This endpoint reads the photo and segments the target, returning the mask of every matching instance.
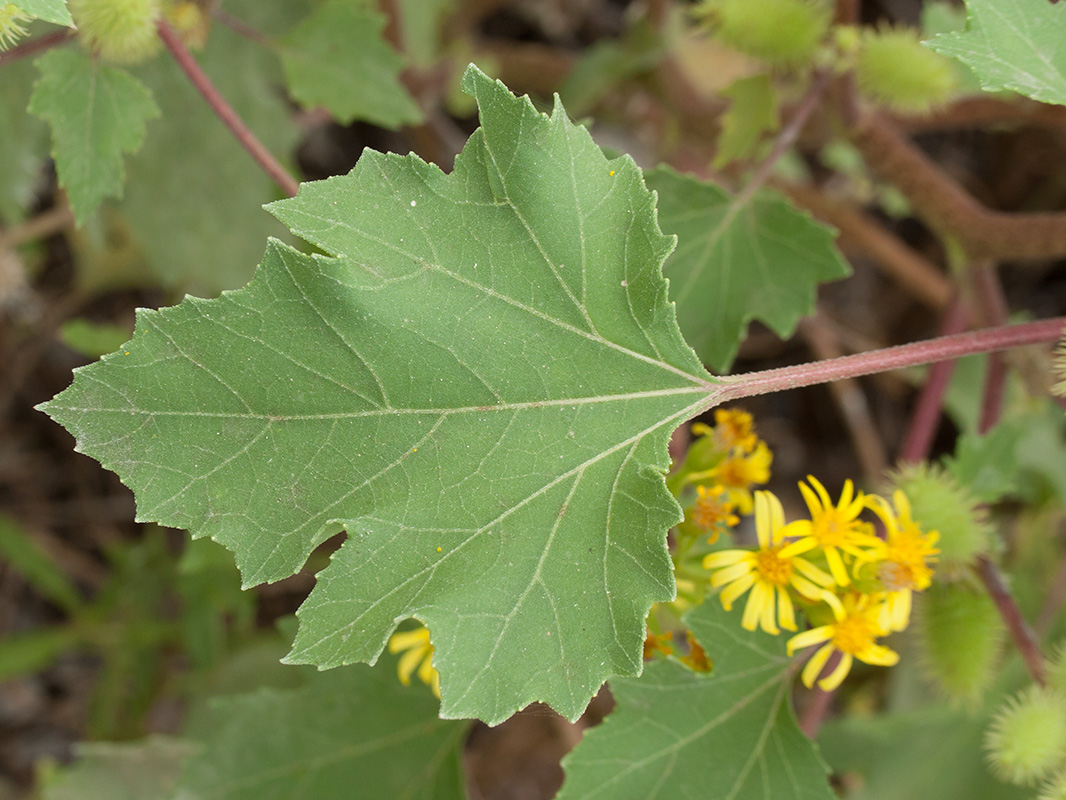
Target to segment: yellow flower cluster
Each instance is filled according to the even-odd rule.
[[[786,524],[780,501],[770,492],[758,491],[753,498],[758,549],[713,552],[703,559],[703,567],[712,570],[711,587],[721,588],[720,599],[727,611],[744,593],[748,596],[741,623],[748,630],[759,628],[776,636],[782,629],[797,631],[795,605],[801,606],[815,627],[792,636],[787,645],[789,653],[821,643],[802,671],[803,682],[810,688],[836,652],[838,660],[818,685],[828,691],[841,683],[856,659],[870,664],[891,665],[898,661],[898,654],[876,641],[892,632],[903,630],[909,622],[913,592],[929,587],[937,552],[937,532],[923,532],[913,517],[905,494],[896,491],[890,503],[881,496],[858,493],[848,480],[835,505],[823,485],[811,476],[800,487],[811,517]],[[872,512],[883,524],[883,538],[875,533],[874,525],[860,518],[864,511]]]
[[[430,631],[423,626],[416,629],[393,633],[388,642],[388,652],[395,654],[403,651],[397,666],[399,681],[405,686],[410,685],[412,674],[417,674],[420,681],[430,687],[437,698],[440,699],[440,681],[439,674],[432,664],[434,649],[430,641]]]
[[[708,534],[710,542],[714,542],[722,529],[735,527],[739,522],[738,514],[750,514],[753,507],[752,487],[769,481],[772,455],[767,445],[755,434],[752,416],[743,410],[715,410],[715,423],[714,427],[701,423],[694,423],[691,430],[698,438],[694,441],[680,469],[672,477],[673,489],[678,496],[689,486],[695,486],[695,499],[686,510],[686,523]]]

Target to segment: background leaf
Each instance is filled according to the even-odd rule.
[[[31,61],[27,59],[3,63],[3,78],[0,82],[0,139],[4,144],[0,164],[0,214],[9,226],[20,220],[31,201],[33,192],[49,154],[50,136],[47,124],[26,112],[36,74]]]
[[[713,663],[713,673],[696,673],[673,659],[649,664],[640,679],[613,679],[610,686],[618,705],[602,725],[587,732],[574,751],[563,760],[567,778],[557,800],[605,798],[732,798],[736,800],[785,800],[795,798],[830,800],[835,796],[828,786],[826,768],[813,744],[799,730],[789,704],[790,660],[785,655],[785,639],[740,628],[741,609],[725,612],[714,598],[690,612],[685,620]]]
[[[814,311],[817,283],[846,277],[851,271],[833,243],[834,233],[772,191],[762,190],[740,204],[727,191],[660,165],[646,174],[647,185],[659,193],[659,220],[665,232],[678,235],[679,247],[666,263],[663,273],[671,280],[670,297],[677,305],[678,321],[687,340],[713,369],[722,373],[730,367],[751,319],[759,319],[784,339],[792,335],[800,318]]]
[[[984,89],[992,91],[1013,90],[1043,102],[1066,104],[1066,14],[1066,6],[1041,0],[966,0],[968,18],[966,31],[939,35],[926,44],[937,52],[957,58],[973,69]]]
[[[300,611],[301,629],[289,661],[329,666],[376,659],[398,620],[416,616],[432,631],[446,717],[476,716],[494,724],[537,699],[575,719],[608,675],[640,673],[645,617],[652,602],[673,597],[673,579],[664,536],[681,515],[663,480],[671,430],[708,404],[715,387],[680,336],[659,268],[672,243],[656,227],[652,199],[631,159],[606,160],[585,130],[572,125],[559,105],[550,119],[475,69],[465,82],[481,107],[482,123],[448,175],[418,159],[366,152],[350,175],[302,186],[299,196],[270,207],[294,231],[337,258],[310,257],[273,242],[255,279],[245,290],[156,312],[142,311],[129,347],[79,371],[74,385],[43,408],[76,434],[81,449],[118,473],[137,494],[139,516],[214,538],[234,551],[246,585],[283,578],[298,569],[315,546],[342,527],[350,534]]]
[[[213,701],[206,715],[195,722],[192,738],[201,746],[186,763],[176,798],[180,800],[321,800],[346,797],[395,798],[399,800],[456,800],[466,797],[460,759],[468,725],[436,718],[436,700],[428,688],[418,683],[404,688],[399,682],[391,660],[378,668],[356,667],[312,675],[305,686],[292,690],[266,689]]]
[[[134,743],[120,743],[100,742],[79,744],[77,748],[78,760],[74,765],[45,780],[43,800],[171,800],[183,762],[194,749],[194,745],[184,741],[162,737],[152,737],[143,741]]]
[[[281,55],[288,87],[296,101],[309,109],[322,105],[343,125],[358,119],[393,128],[420,122],[423,114],[398,78],[404,61],[391,49],[382,36],[385,20],[379,12],[364,3],[351,0],[328,0],[283,40]]]
[[[119,206],[133,241],[140,247],[149,268],[164,285],[207,296],[244,285],[251,277],[267,236],[284,236],[284,229],[262,211],[261,205],[280,196],[279,191],[209,108],[172,58],[160,57],[138,67],[138,74],[152,90],[163,112],[163,122],[155,126],[140,153],[130,159],[125,200]],[[280,68],[274,53],[220,25],[215,25],[204,49],[195,56],[217,87],[262,142],[283,164],[300,134],[282,90]],[[288,30],[310,7],[305,0],[265,3],[254,0],[226,0],[226,10],[267,34]]]
[[[34,62],[40,73],[29,104],[29,111],[47,121],[52,129],[54,158],[60,184],[67,192],[71,208],[79,224],[84,223],[105,197],[122,196],[124,177],[123,156],[139,149],[146,135],[146,121],[159,116],[159,111],[148,88],[125,70],[100,63],[73,49],[62,49],[45,53]]]

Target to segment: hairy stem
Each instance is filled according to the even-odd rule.
[[[160,19],[157,26],[158,33],[167,48],[194,85],[216,114],[256,162],[289,197],[295,196],[298,190],[298,183],[281,165],[251,131],[214,85],[185,47],[178,36],[165,20]]]
[[[1046,664],[1035,633],[1024,618],[1003,577],[996,566],[984,556],[980,556],[975,565],[975,569],[987,589],[1007,627],[1012,639],[1022,656],[1033,680],[1041,685],[1045,685],[1046,677]]]
[[[1057,342],[1066,324],[1066,316],[1038,321],[957,334],[830,360],[720,378],[719,390],[714,397],[715,404],[763,394],[880,372],[942,361],[979,353],[993,352],[1023,345]]]

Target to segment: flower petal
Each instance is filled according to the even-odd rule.
[[[746,550],[735,549],[731,550],[726,550],[712,553],[704,557],[703,562],[703,567],[707,569],[715,569],[740,562],[751,556],[751,552]]]
[[[781,627],[791,631],[797,631],[793,606],[787,590],[783,587],[778,586],[777,591],[778,606],[777,609],[778,620]]]
[[[745,562],[741,562],[730,566],[719,569],[711,578],[711,586],[716,588],[729,583],[742,577],[747,574],[752,573],[752,564]]]
[[[827,644],[820,649],[809,659],[802,672],[801,677],[803,684],[809,688],[813,688],[814,682],[821,671],[833,651],[833,645]]]
[[[754,585],[756,577],[753,573],[749,574],[738,579],[721,591],[720,598],[722,604],[726,611],[730,611],[734,601],[747,591]]]
[[[834,579],[839,586],[847,586],[851,582],[841,557],[836,547],[825,547],[824,550],[830,571]]]
[[[786,647],[789,655],[794,654],[797,650],[802,649],[815,644],[828,641],[832,638],[833,632],[832,626],[827,625],[813,628],[795,635],[788,640]]]
[[[843,681],[850,670],[854,660],[852,655],[848,653],[842,653],[840,661],[830,675],[818,682],[819,687],[824,691],[831,691],[837,688]]]

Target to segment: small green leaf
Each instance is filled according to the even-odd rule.
[[[131,332],[128,328],[120,325],[105,323],[98,323],[82,318],[75,318],[64,323],[60,330],[60,337],[67,346],[76,351],[92,358],[97,358],[118,348],[131,337]]]
[[[1050,103],[1066,104],[1066,16],[1066,5],[1052,3],[1047,0],[967,0],[968,20],[965,32],[937,35],[927,45],[942,54],[954,57],[971,67],[980,80],[983,88],[990,91],[1013,90],[1037,100]]]
[[[73,611],[82,605],[82,595],[68,576],[43,549],[38,546],[29,533],[8,517],[0,514],[0,556],[4,562],[16,570],[39,592],[45,597],[67,611]]]
[[[784,638],[741,629],[741,611],[725,612],[716,600],[709,600],[689,613],[685,620],[713,663],[713,673],[696,673],[673,659],[649,664],[640,679],[614,679],[610,687],[618,705],[602,725],[589,731],[563,763],[567,778],[557,800],[584,800],[626,798],[730,798],[734,800],[830,800],[835,797],[827,782],[827,769],[814,746],[799,729],[789,703],[791,659],[785,657]]]
[[[63,653],[68,652],[82,643],[82,635],[68,626],[26,632],[5,634],[0,652],[0,682],[32,675],[47,667]]]
[[[150,92],[139,80],[120,68],[102,64],[75,50],[53,50],[38,58],[35,64],[40,73],[28,110],[47,121],[52,128],[53,150],[59,181],[68,194],[71,207],[79,224],[83,224],[105,197],[121,197],[123,190],[124,174],[123,155],[138,151],[146,136],[146,121],[160,115]]]
[[[269,797],[290,800],[325,800],[329,798],[417,798],[421,800],[460,800],[465,797],[460,759],[468,724],[437,719],[436,700],[426,685],[401,686],[391,662],[376,669],[358,666],[312,676],[306,686],[293,690],[266,689],[213,701],[205,719],[198,720],[194,730],[203,730],[198,753],[187,761],[176,797],[203,800],[262,800]]]
[[[677,234],[680,244],[663,269],[671,282],[670,295],[677,305],[678,320],[685,337],[701,357],[717,371],[727,371],[752,319],[759,319],[784,339],[792,335],[800,318],[813,312],[818,283],[846,277],[851,271],[833,243],[834,233],[775,193],[763,189],[741,202],[720,187],[680,174],[666,167],[659,167],[646,174],[647,185],[659,193],[659,220],[664,232]]]
[[[751,157],[757,152],[762,135],[776,129],[778,125],[778,103],[773,84],[768,74],[761,74],[737,80],[721,94],[733,100],[722,118],[722,129],[718,139],[714,165],[720,168],[735,160]]]
[[[66,0],[18,0],[15,4],[24,12],[36,18],[59,25],[73,27],[73,20],[69,11]]]
[[[448,174],[416,158],[366,152],[350,175],[302,185],[299,195],[269,208],[297,233],[335,257],[307,256],[274,241],[251,285],[211,301],[190,298],[173,309],[141,312],[131,345],[78,372],[74,385],[43,408],[76,434],[80,449],[116,471],[137,495],[139,516],[214,538],[234,551],[246,585],[278,579],[297,571],[316,546],[342,528],[350,534],[300,611],[301,628],[289,661],[326,667],[376,659],[398,621],[415,616],[431,630],[446,716],[500,721],[531,702],[542,700],[575,719],[609,675],[640,673],[645,616],[653,602],[674,596],[665,532],[681,515],[664,482],[669,434],[680,422],[710,405],[719,390],[681,337],[660,268],[673,243],[656,226],[653,198],[631,158],[607,161],[586,131],[571,124],[560,104],[550,118],[472,68],[464,85],[478,100],[483,121]]]
[[[382,15],[361,0],[328,0],[282,41],[281,56],[288,87],[294,98],[305,107],[323,106],[343,125],[359,119],[393,128],[420,122],[423,114],[399,80],[399,72],[404,62],[388,45],[381,36],[385,21]]]
[[[3,76],[0,82],[0,140],[3,144],[3,155],[0,159],[0,216],[7,225],[15,224],[22,218],[26,209],[31,205],[44,165],[48,159],[50,136],[47,124],[26,112],[36,74],[31,61],[24,59],[2,64]]]

